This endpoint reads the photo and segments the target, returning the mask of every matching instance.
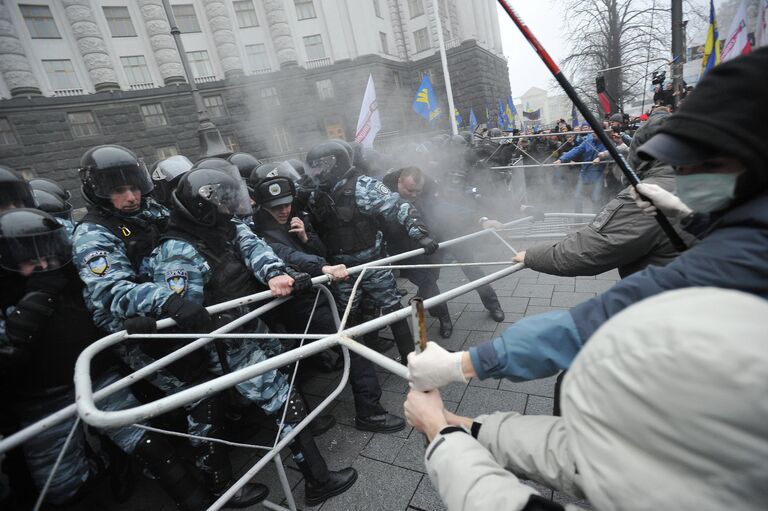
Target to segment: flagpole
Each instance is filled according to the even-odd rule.
[[[444,78],[448,100],[449,114],[453,136],[458,134],[458,128],[455,117],[455,108],[453,98],[449,71],[448,69],[447,58],[444,41],[442,26],[439,9],[438,0],[432,0],[435,14],[438,36],[438,41]]]

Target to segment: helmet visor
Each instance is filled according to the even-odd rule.
[[[190,170],[193,166],[192,162],[186,157],[182,155],[175,155],[159,162],[157,164],[152,174],[152,181],[166,181],[170,182],[182,175],[184,173]]]
[[[55,270],[67,264],[72,259],[72,249],[70,240],[66,230],[62,225],[58,228],[49,232],[12,237],[0,237],[0,267],[7,270],[22,273],[26,275],[33,273]]]
[[[96,170],[90,169],[86,169],[86,181],[90,183],[94,193],[97,197],[105,199],[110,199],[113,192],[118,189],[127,186],[136,188],[143,194],[149,194],[153,189],[153,185],[146,167],[140,159],[138,166],[130,166],[114,167]]]
[[[316,184],[322,184],[326,179],[330,172],[336,165],[336,157],[333,155],[328,155],[306,162],[308,163],[307,172],[308,177]]]
[[[35,208],[36,204],[29,183],[22,181],[16,182],[6,182],[0,189],[0,210],[15,208]]]

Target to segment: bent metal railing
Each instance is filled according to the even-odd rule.
[[[210,306],[207,311],[214,313],[244,305],[272,299],[266,303],[210,333],[202,334],[145,334],[129,335],[124,330],[107,336],[85,348],[76,362],[74,378],[77,404],[71,405],[1,440],[0,454],[20,445],[41,432],[77,414],[81,420],[97,428],[108,428],[129,425],[157,430],[139,423],[226,389],[265,372],[293,363],[335,346],[342,347],[344,365],[339,385],[297,425],[282,438],[277,437],[272,447],[230,443],[214,438],[195,437],[200,440],[211,441],[267,450],[266,454],[210,506],[211,510],[219,509],[266,464],[273,460],[290,509],[296,510],[279,452],[284,448],[341,393],[349,377],[349,350],[406,379],[408,375],[407,367],[357,342],[354,338],[379,329],[411,315],[410,306],[349,328],[344,327],[349,310],[345,311],[344,318],[340,320],[332,294],[325,285],[331,281],[327,275],[311,279],[318,292],[326,295],[339,331],[331,334],[278,334],[228,333],[287,301],[291,297],[275,298],[267,291]],[[97,401],[128,386],[217,338],[264,338],[316,340],[248,367],[231,372],[149,403],[118,411],[102,411],[95,406]],[[93,392],[90,368],[92,359],[99,353],[123,341],[136,338],[149,339],[197,338],[188,344],[98,391]],[[508,262],[443,264],[433,265],[391,265],[396,262],[423,254],[423,249],[416,249],[347,269],[351,275],[358,275],[358,283],[366,269],[399,268],[419,266],[504,265],[503,269],[425,300],[423,305],[427,308],[444,302],[523,269],[525,265]],[[487,229],[442,242],[442,249],[489,234],[504,241],[495,230]],[[529,216],[503,224],[500,231],[513,229],[531,221],[533,217]],[[158,330],[176,324],[170,319],[158,320]],[[263,505],[273,509],[286,509],[266,500]],[[183,437],[189,435],[166,431]],[[59,458],[68,447],[66,442]],[[58,463],[52,469],[50,480]],[[37,505],[42,502],[42,493]]]

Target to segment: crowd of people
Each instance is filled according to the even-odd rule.
[[[0,166],[0,374],[5,388],[1,432],[5,436],[73,403],[72,369],[82,349],[107,334],[124,330],[139,337],[97,357],[90,371],[98,390],[170,353],[182,343],[139,338],[156,332],[158,319],[173,318],[178,332],[208,333],[254,309],[255,304],[211,314],[210,305],[268,290],[273,297],[291,299],[238,327],[234,332],[331,334],[337,331],[330,308],[349,309],[348,327],[404,307],[391,270],[366,271],[355,293],[349,269],[399,252],[422,249],[410,262],[473,261],[472,247],[440,247],[439,242],[482,228],[494,229],[521,209],[505,198],[506,167],[552,162],[553,172],[525,171],[529,188],[548,191],[556,202],[572,195],[576,212],[587,197],[597,213],[593,222],[560,240],[518,252],[513,261],[552,275],[594,275],[617,267],[623,280],[606,292],[569,310],[531,316],[513,324],[501,336],[464,352],[449,352],[433,341],[417,356],[406,320],[389,325],[400,362],[408,365],[411,388],[405,407],[407,421],[431,439],[424,463],[448,509],[563,509],[517,481],[517,475],[587,499],[600,509],[631,507],[654,509],[717,509],[729,502],[754,510],[767,501],[768,476],[761,464],[768,449],[762,391],[768,366],[765,334],[756,322],[766,310],[768,223],[765,128],[757,122],[768,107],[765,91],[768,50],[761,50],[712,70],[674,115],[661,105],[631,134],[622,115],[606,120],[612,139],[643,181],[636,190],[611,170],[607,150],[591,132],[580,134],[564,122],[545,137],[505,136],[498,131],[438,137],[385,155],[336,139],[312,147],[304,159],[264,163],[243,151],[192,160],[176,155],[148,167],[127,146],[101,145],[84,152],[78,170],[88,211],[74,223],[70,195],[50,179],[25,180],[12,169]],[[140,462],[181,510],[204,509],[230,487],[234,473],[226,446],[205,439],[252,433],[253,421],[288,435],[310,412],[301,379],[291,387],[288,369],[269,371],[147,423],[191,434],[183,441],[134,425],[87,432],[72,419],[54,425],[5,456],[3,467],[11,485],[3,509],[26,508],[44,486],[68,436],[71,442],[47,488],[46,501],[58,509],[73,506],[101,481],[110,480],[116,500],[128,498],[132,459]],[[277,355],[292,346],[273,338],[221,338],[99,402],[101,409],[119,410],[167,396]],[[528,380],[559,374],[554,417],[524,417],[507,411],[468,419],[444,410],[438,388],[474,377]],[[334,418],[321,415],[288,444],[304,480],[306,504],[316,505],[351,488],[358,477],[354,467],[331,470],[314,438],[333,427]],[[381,405],[381,384],[371,361],[351,353],[350,376],[357,430],[386,433],[402,430],[407,422]],[[431,267],[403,270],[424,299],[439,294],[439,269]],[[227,507],[249,507],[267,498],[268,488],[254,479],[228,500]],[[493,321],[506,319],[494,289],[487,284],[476,291]],[[672,222],[689,249],[681,253],[653,219],[661,210]],[[445,303],[431,308],[442,338],[450,337],[454,326]],[[326,351],[311,361],[316,370],[338,371],[340,356]],[[314,293],[311,278],[326,275],[331,283],[335,304]],[[375,333],[361,341],[381,351],[391,346]],[[463,266],[470,281],[485,275],[477,266]],[[735,105],[718,102],[720,96],[740,99]]]

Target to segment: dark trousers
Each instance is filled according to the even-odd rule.
[[[349,380],[352,390],[357,416],[363,418],[386,413],[380,402],[382,392],[374,364],[368,360],[350,351],[350,371]],[[298,296],[274,310],[275,314],[269,314],[264,316],[265,321],[278,320],[291,333],[303,333],[314,303],[315,296],[312,292],[302,296]],[[325,297],[321,295],[311,323],[308,333],[323,334],[334,334],[337,329]]]
[[[416,268],[412,269],[402,269],[399,274],[418,287],[417,296],[425,299],[430,298],[439,294],[440,290],[437,283],[440,273],[439,268]],[[448,316],[450,314],[446,303],[442,303],[431,307],[428,310],[431,316],[436,318]]]
[[[490,285],[485,285],[480,287],[476,290],[485,308],[489,310],[501,308],[497,295]],[[463,244],[459,244],[450,248],[450,250],[458,261],[465,263],[474,262],[475,258],[471,245]],[[471,281],[479,279],[486,276],[482,268],[478,266],[462,266],[461,269],[465,276]]]

